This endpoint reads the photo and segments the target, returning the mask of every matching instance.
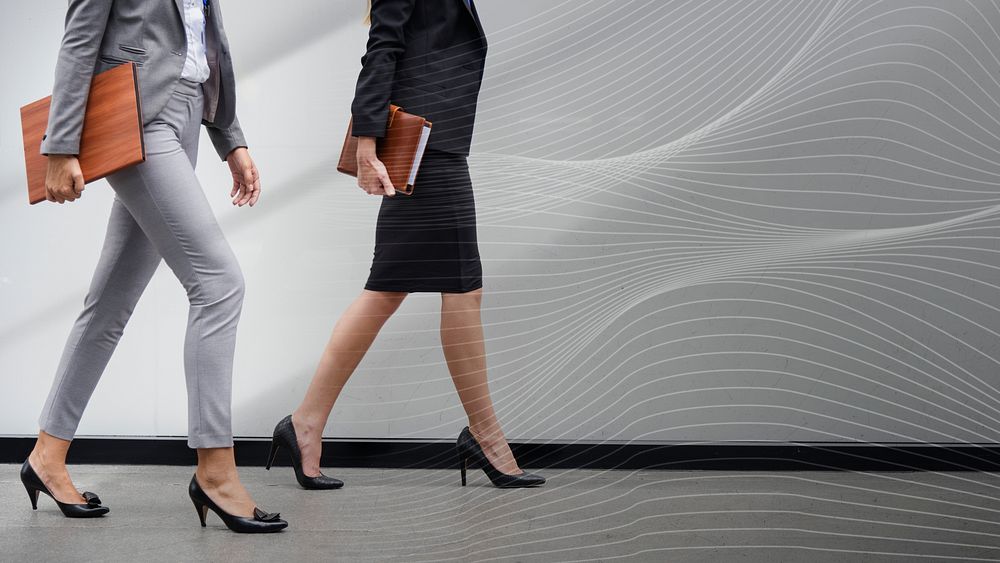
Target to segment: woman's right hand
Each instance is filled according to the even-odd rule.
[[[77,157],[73,155],[48,155],[47,160],[47,167],[45,184],[46,188],[46,200],[61,203],[68,201],[72,202],[81,197],[85,186],[82,171]]]
[[[372,137],[359,137],[357,154],[358,174],[358,186],[370,195],[380,195],[395,196],[395,191],[384,165],[378,158],[376,152],[376,139]]]

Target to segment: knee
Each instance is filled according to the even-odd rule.
[[[234,272],[228,276],[226,283],[230,285],[232,293],[232,299],[237,302],[242,306],[246,291],[246,284],[244,276],[241,269],[237,266]]]
[[[214,306],[231,308],[239,310],[242,306],[246,290],[246,283],[242,272],[238,265],[234,262],[216,270],[210,275],[201,275],[197,282],[188,287],[188,294],[190,303],[195,306],[215,307]]]
[[[450,308],[452,307],[465,310],[481,307],[483,293],[481,288],[475,290],[462,293],[442,293],[442,301],[443,305]]]
[[[235,262],[231,267],[227,268],[225,272],[222,276],[221,284],[223,288],[222,298],[231,302],[234,308],[241,309],[244,299],[246,291],[246,282],[242,271]]]

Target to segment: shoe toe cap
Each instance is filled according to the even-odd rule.
[[[321,474],[320,476],[307,478],[302,484],[306,489],[337,489],[343,487],[344,483],[341,480]]]

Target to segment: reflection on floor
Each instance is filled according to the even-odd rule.
[[[381,560],[432,561],[566,561],[591,560],[674,561],[825,561],[1000,560],[1000,474],[979,473],[715,472],[554,470],[538,471],[550,480],[542,489],[497,490],[478,472],[466,488],[461,487],[458,471],[424,470],[328,469],[347,483],[341,491],[305,491],[296,487],[290,468],[245,468],[241,476],[264,510],[279,511],[290,523],[289,530],[274,536],[241,536],[228,532],[213,514],[203,530],[185,490],[193,468],[138,466],[79,466],[72,468],[79,488],[96,492],[113,511],[97,521],[64,519],[52,501],[43,497],[34,513],[19,481],[17,465],[0,465],[0,561],[348,561]]]

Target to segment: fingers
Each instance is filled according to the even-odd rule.
[[[367,193],[371,195],[377,195],[394,196],[396,191],[382,162],[376,159],[372,160],[363,160],[359,155],[359,164],[358,185]]]
[[[239,206],[243,206],[249,203],[251,199],[256,192],[258,185],[257,171],[254,166],[249,166],[244,173],[244,181],[243,185],[244,191],[244,197],[240,199]]]
[[[62,204],[68,201],[72,202],[81,197],[85,187],[85,182],[77,157],[70,155],[50,155],[47,160],[46,179],[46,200]]]
[[[66,184],[56,186],[46,185],[46,200],[62,204],[66,202],[71,202],[80,198],[85,188],[84,180],[82,175],[75,175],[70,178]]]
[[[369,178],[371,177],[363,178],[359,177],[358,186],[369,195],[380,195],[384,194],[381,183],[377,178]]]
[[[234,204],[241,207],[248,203],[252,197],[255,189],[253,184],[245,184],[241,183],[238,194],[234,201]]]
[[[252,195],[253,191],[253,182],[244,180],[240,185],[240,192],[235,203],[236,205],[241,207],[245,205],[249,200]],[[246,179],[246,176],[243,177]]]
[[[396,191],[391,181],[387,175],[380,175],[373,178],[367,178],[359,180],[358,184],[360,188],[370,195],[377,195],[394,196]]]
[[[85,182],[82,173],[76,172],[72,178],[72,184],[68,185],[63,191],[64,199],[66,201],[74,201],[80,198],[85,188]]]
[[[234,173],[234,183],[230,195],[233,205],[241,207],[248,204],[253,206],[259,198],[260,190],[260,185],[259,174],[255,166],[251,164],[238,173]]]
[[[233,191],[231,195],[232,199],[232,204],[235,206],[239,205],[239,202],[244,198],[245,192],[245,187],[242,183],[234,181],[234,187]]]
[[[55,187],[47,187],[46,192],[46,200],[56,202],[62,204],[68,201],[70,202],[74,201],[80,197],[80,193],[76,190],[78,189],[76,183],[63,186]],[[82,191],[82,186],[79,190]]]
[[[376,182],[367,186],[361,186],[368,194],[373,195],[385,195],[384,189],[381,183],[376,180]]]
[[[383,173],[384,174],[380,174],[379,179],[381,183],[384,194],[391,197],[395,195],[395,189],[390,179],[387,174]]]
[[[253,191],[251,196],[249,200],[249,204],[252,208],[256,204],[260,196],[261,192],[261,187],[259,177],[259,173],[255,171],[255,181],[253,185]]]
[[[256,171],[253,166],[249,166],[244,169],[243,174],[242,183],[246,186],[252,186],[256,180]]]

